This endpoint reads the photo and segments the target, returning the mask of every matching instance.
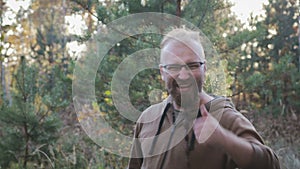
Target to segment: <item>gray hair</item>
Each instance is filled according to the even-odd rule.
[[[203,47],[201,41],[202,41],[202,37],[201,37],[199,32],[191,30],[184,28],[174,28],[174,29],[168,32],[164,37],[160,45],[161,49],[165,49],[163,48],[166,47],[167,44],[173,41],[177,42],[182,43],[188,46],[191,43],[195,43],[199,44],[200,48],[200,52],[203,53],[202,57],[205,58],[204,48]]]

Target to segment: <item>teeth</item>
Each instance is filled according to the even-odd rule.
[[[189,87],[191,85],[187,84],[181,84],[183,85],[179,85],[179,87]]]

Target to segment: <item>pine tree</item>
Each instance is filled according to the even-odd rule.
[[[246,44],[243,51],[244,55],[241,59],[239,65],[242,70],[239,75],[240,83],[243,86],[244,92],[248,94],[250,101],[257,107],[264,107],[267,112],[271,112],[277,114],[281,113],[294,112],[300,108],[299,99],[300,82],[299,73],[297,70],[299,51],[298,47],[299,43],[297,33],[294,28],[297,23],[297,16],[299,16],[298,3],[292,0],[287,1],[275,0],[269,0],[269,5],[265,5],[266,14],[265,19],[259,22],[257,17],[252,20],[252,25],[258,35],[251,41]]]
[[[41,85],[39,81],[39,69],[35,66],[26,64],[25,58],[22,57],[20,65],[14,76],[13,104],[10,106],[3,104],[0,111],[0,120],[1,128],[0,132],[2,136],[0,142],[0,167],[6,168],[10,167],[25,168],[32,168],[34,164],[35,166],[48,165],[53,165],[47,154],[49,154],[48,146],[53,145],[58,137],[58,132],[61,125],[60,119],[58,117],[57,113],[46,104],[47,97],[52,97],[48,95],[41,96],[40,93],[48,89]]]

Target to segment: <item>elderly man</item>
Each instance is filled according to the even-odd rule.
[[[275,153],[268,147],[264,144],[262,139],[250,122],[235,109],[231,101],[227,98],[209,95],[203,91],[203,84],[205,80],[206,68],[206,63],[204,51],[200,41],[200,33],[185,29],[174,29],[165,36],[161,43],[160,70],[162,79],[165,83],[168,92],[170,96],[162,102],[151,106],[143,112],[138,121],[135,130],[135,136],[128,168],[133,169],[229,169],[241,168],[246,169],[276,169],[280,168],[278,159]]]

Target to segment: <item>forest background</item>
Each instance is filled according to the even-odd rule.
[[[79,49],[84,48],[84,44],[102,27],[118,18],[132,14],[143,12],[159,12],[175,15],[185,19],[198,27],[210,40],[225,64],[226,82],[226,96],[231,98],[239,111],[245,115],[254,125],[265,140],[266,144],[273,148],[279,156],[283,168],[290,169],[300,168],[300,126],[299,122],[300,108],[300,51],[299,47],[300,33],[299,0],[270,0],[264,7],[265,15],[252,17],[249,21],[249,25],[240,22],[230,9],[232,4],[225,0],[72,0],[53,0],[33,1],[15,11],[8,7],[6,0],[0,0],[1,10],[0,75],[1,79],[0,92],[0,168],[67,168],[91,168],[104,169],[123,168],[127,165],[128,159],[108,152],[93,142],[83,130],[78,120],[72,99],[72,87],[73,73],[77,60],[82,56]],[[135,51],[159,45],[161,37],[148,35],[136,35],[123,40],[113,47],[104,59],[96,75],[95,84],[95,92],[99,108],[104,118],[109,122],[112,127],[126,135],[132,136],[134,123],[120,116],[113,103],[111,92],[111,83],[114,72],[123,59]],[[138,110],[142,111],[151,104],[162,99],[150,95],[164,89],[158,70],[148,69],[138,73],[131,82],[129,93],[131,102]],[[79,32],[69,31],[70,23],[67,18],[71,16],[80,17],[82,21],[76,25],[83,25],[83,29]],[[11,22],[4,22],[8,18]]]

